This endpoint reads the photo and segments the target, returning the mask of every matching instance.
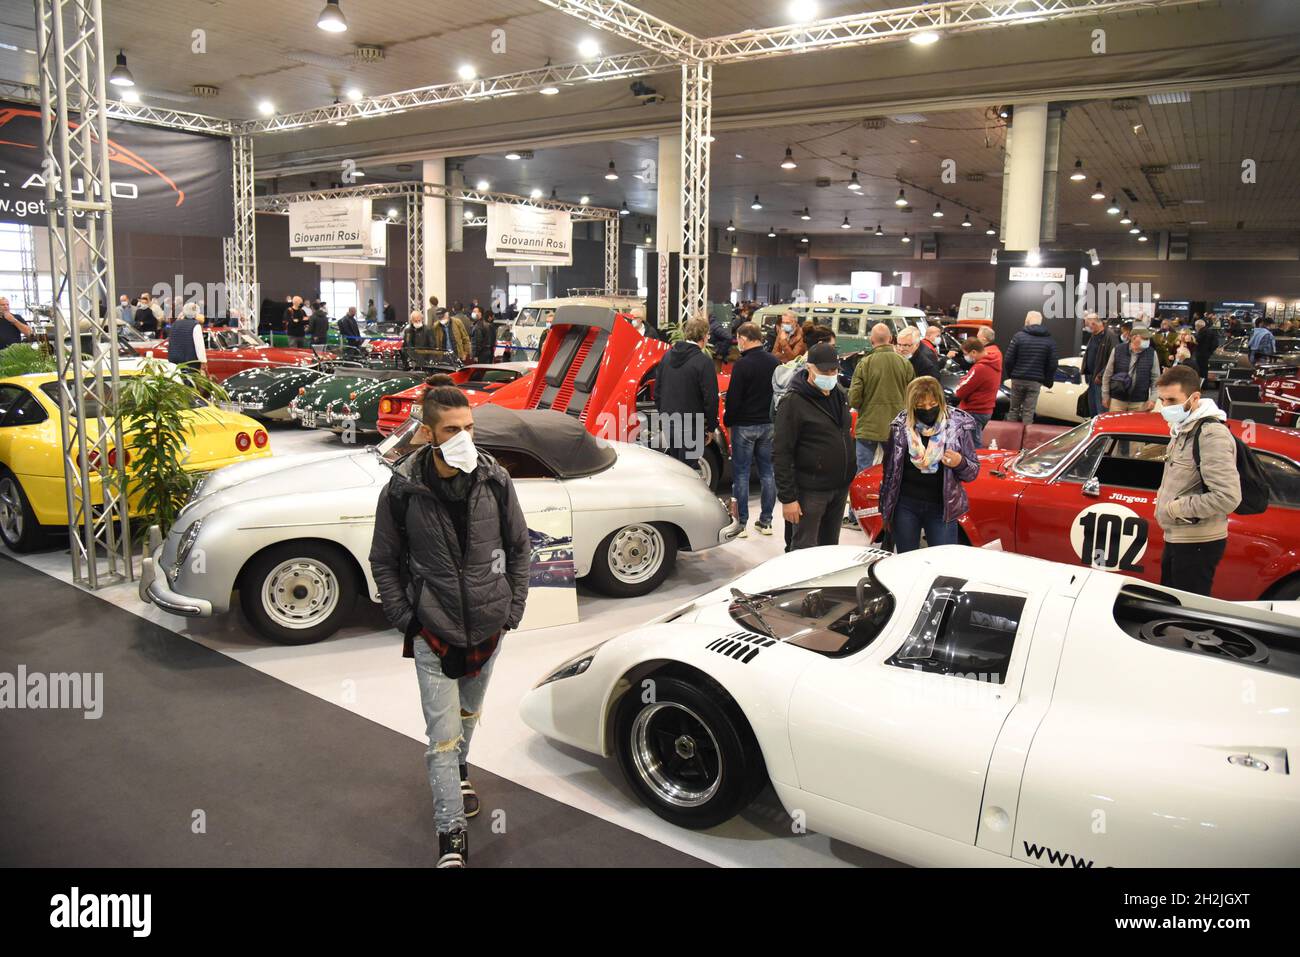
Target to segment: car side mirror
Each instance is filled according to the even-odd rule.
[[[1100,483],[1098,478],[1094,477],[1087,480],[1082,487],[1082,491],[1083,495],[1091,497],[1100,497]]]

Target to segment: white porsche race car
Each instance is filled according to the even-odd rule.
[[[1265,603],[1249,605],[1208,599],[1116,575],[999,552],[948,545],[894,556],[874,549],[834,546],[786,554],[646,626],[623,634],[562,665],[527,694],[520,707],[524,721],[547,737],[618,760],[633,790],[660,817],[692,829],[718,825],[743,809],[769,779],[787,811],[804,815],[808,828],[910,863],[931,865],[1148,866],[1296,866],[1300,861],[1300,778],[1289,765],[1300,753],[1300,620]]]

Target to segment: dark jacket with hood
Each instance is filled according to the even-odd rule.
[[[828,397],[810,381],[807,366],[795,372],[787,394],[777,407],[774,435],[773,458],[778,497],[784,505],[797,501],[801,492],[847,489],[856,472],[856,455],[850,408],[843,388],[837,384]]]
[[[1049,387],[1054,383],[1058,364],[1058,356],[1055,341],[1050,332],[1043,324],[1024,326],[1015,334],[1006,352],[1003,367],[1003,377],[1015,380],[1035,381]]]
[[[509,474],[491,456],[480,449],[466,498],[465,547],[463,552],[449,508],[428,483],[441,480],[432,469],[433,446],[424,446],[398,462],[376,505],[374,534],[369,559],[386,618],[398,629],[409,636],[417,600],[419,624],[450,646],[465,649],[478,645],[504,630],[517,628],[523,616],[528,589],[531,547],[528,527]],[[398,529],[389,499],[396,494],[405,505],[405,536]],[[505,552],[506,572],[502,574],[497,563],[501,551]],[[411,656],[411,638],[406,639],[403,655]],[[503,521],[498,510],[498,500],[506,512]]]
[[[338,320],[337,327],[341,342],[355,344],[360,338],[360,331],[356,317],[351,315],[346,314]]]
[[[917,346],[909,360],[913,368],[915,377],[931,376],[937,378],[940,372],[940,361],[935,350],[926,341]]]
[[[714,432],[718,427],[718,396],[717,373],[714,363],[695,343],[683,340],[675,343],[655,368],[655,400],[657,412],[668,414],[703,414],[706,432]]]

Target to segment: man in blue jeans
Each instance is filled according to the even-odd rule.
[[[761,534],[770,536],[776,497],[776,489],[772,457],[774,431],[771,418],[773,372],[780,363],[777,357],[763,348],[763,334],[755,324],[747,322],[737,327],[735,335],[740,357],[734,364],[726,399],[723,421],[730,431],[732,452],[733,492],[737,517],[742,527],[739,537],[747,537],[751,462],[757,463],[760,485],[760,515],[754,527]]]

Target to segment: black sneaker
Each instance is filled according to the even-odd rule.
[[[468,864],[468,845],[467,834],[464,829],[459,829],[439,834],[439,846],[440,856],[436,868],[465,868]]]
[[[465,816],[471,818],[477,815],[480,809],[480,801],[471,783],[468,779],[468,770],[467,765],[460,765],[460,786]]]

